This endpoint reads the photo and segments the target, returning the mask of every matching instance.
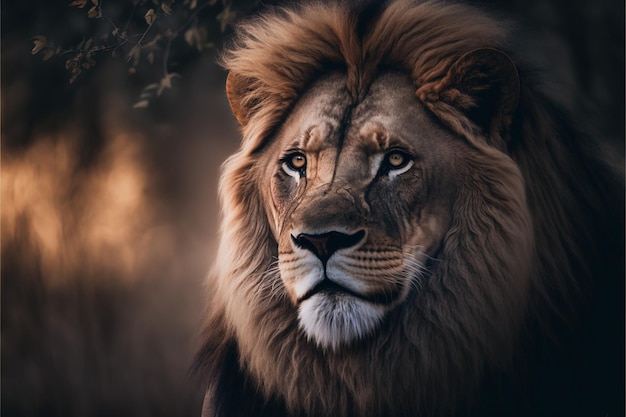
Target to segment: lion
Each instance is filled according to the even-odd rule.
[[[223,213],[218,260],[208,283],[210,294],[208,321],[196,367],[207,383],[202,416],[301,416],[612,415],[623,413],[623,184],[605,164],[591,139],[578,133],[545,95],[510,47],[509,35],[503,23],[466,5],[398,0],[351,5],[346,2],[315,3],[272,9],[237,26],[237,34],[222,60],[229,71],[225,92],[242,131],[242,147],[224,163],[219,189]]]

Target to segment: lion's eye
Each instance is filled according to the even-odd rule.
[[[306,157],[303,153],[299,152],[295,152],[286,156],[283,160],[283,168],[287,174],[293,176],[297,175],[301,177],[305,176],[306,172],[306,164],[307,162]]]
[[[390,169],[395,170],[403,168],[412,160],[408,155],[403,152],[397,151],[393,151],[386,155],[386,161]]]
[[[408,171],[412,167],[413,163],[413,158],[407,153],[403,151],[399,150],[390,150],[385,157],[383,166],[385,171],[391,179],[392,179]]]
[[[306,163],[306,158],[304,155],[300,154],[294,154],[296,155],[292,155],[289,161],[290,165],[290,167],[294,169],[299,170],[305,167]]]
[[[405,158],[406,159],[404,155],[398,152],[394,152],[394,153],[389,154],[387,158],[389,165],[394,168],[398,168],[402,166],[405,162]]]

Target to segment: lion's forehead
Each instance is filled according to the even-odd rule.
[[[337,73],[331,73],[319,79],[304,93],[283,125],[278,138],[283,148],[291,147],[305,149],[316,152],[331,146],[336,146],[339,142],[338,133],[344,130],[346,110],[350,107],[351,99],[345,87],[345,76]]]
[[[363,168],[363,175],[369,175],[376,162],[375,156],[400,143],[413,147],[420,147],[420,126],[429,122],[421,105],[415,97],[415,90],[408,75],[397,73],[387,73],[378,78],[371,86],[368,93],[363,99],[356,101],[350,97],[345,86],[346,80],[345,75],[334,73],[325,76],[314,82],[296,105],[283,126],[278,139],[282,149],[300,149],[306,152],[314,166],[308,166],[314,171],[320,168],[324,170],[331,166],[344,167],[350,173],[358,166]]]

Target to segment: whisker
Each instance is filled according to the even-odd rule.
[[[422,258],[428,262],[440,262],[441,260],[428,255],[422,251],[423,247],[420,245],[405,245],[405,255],[403,261],[404,272],[410,277],[409,284],[417,293],[422,290],[427,277],[431,272],[426,263],[421,260]]]
[[[440,262],[443,260],[429,255],[427,253],[422,250],[424,249],[423,245],[413,245],[407,244],[403,246],[404,250],[403,252],[408,256],[414,256],[417,254],[422,257],[426,258],[429,261],[436,262]]]
[[[276,299],[281,299],[286,297],[286,294],[282,280],[280,276],[280,272],[277,258],[276,257],[263,273],[260,280],[260,284],[255,289],[255,295],[262,300],[268,300],[273,301]]]

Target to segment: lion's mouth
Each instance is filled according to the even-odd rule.
[[[340,285],[327,278],[321,282],[298,299],[298,303],[301,303],[317,294],[322,294],[328,296],[350,296],[375,304],[390,304],[399,297],[400,293],[398,290],[391,290],[384,293],[368,294],[361,294]]]

